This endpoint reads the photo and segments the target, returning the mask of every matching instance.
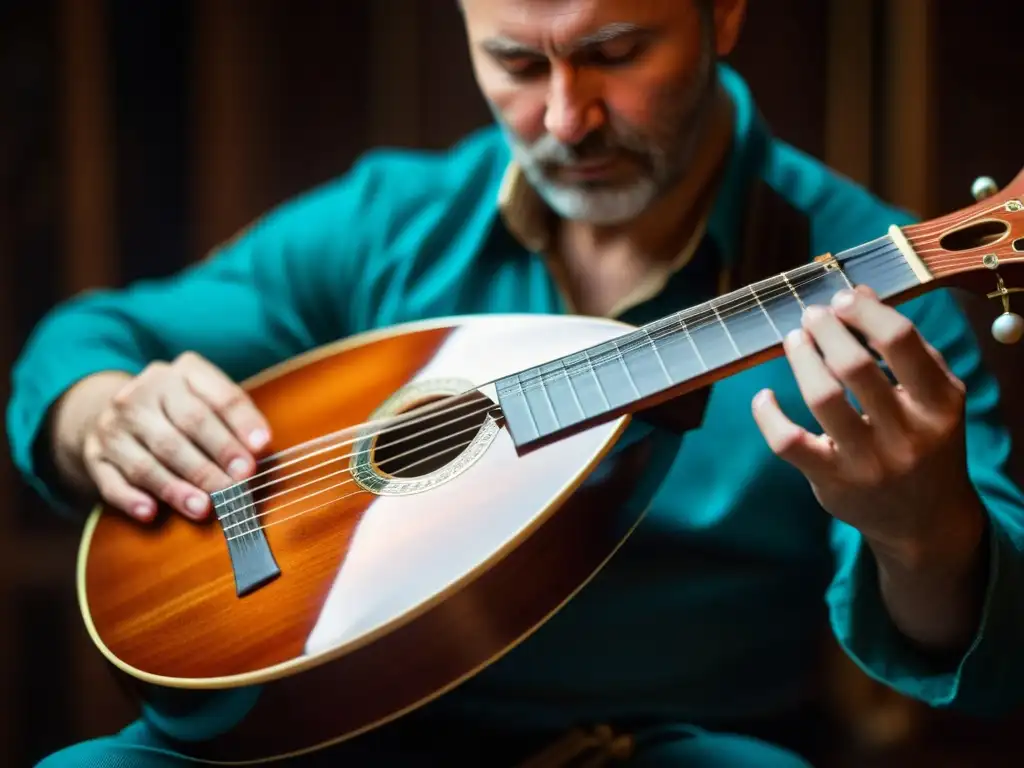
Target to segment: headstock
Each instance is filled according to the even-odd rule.
[[[937,283],[963,288],[1001,301],[1003,312],[993,321],[992,334],[996,340],[1005,344],[1015,343],[1024,337],[1024,318],[1011,311],[1010,296],[1015,293],[1024,292],[1024,288],[1008,287],[1007,282],[1024,285],[1024,170],[1001,191],[990,177],[979,177],[972,186],[972,194],[977,202],[971,206],[941,217],[902,228],[903,232]]]

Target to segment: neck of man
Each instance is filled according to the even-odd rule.
[[[665,192],[639,216],[628,222],[611,226],[595,225],[583,221],[563,220],[559,222],[558,240],[577,253],[591,253],[600,259],[600,254],[609,250],[629,249],[637,259],[653,263],[674,261],[688,244],[703,221],[717,189],[717,184],[732,141],[733,129],[733,104],[727,93],[719,86],[700,136],[696,141],[691,164],[687,172],[679,182]]]

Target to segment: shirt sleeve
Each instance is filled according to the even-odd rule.
[[[351,267],[365,257],[355,224],[369,192],[366,163],[356,165],[346,176],[276,209],[202,261],[171,277],[137,282],[121,290],[103,290],[84,293],[52,309],[34,329],[12,371],[12,395],[7,408],[7,428],[13,461],[23,476],[59,513],[72,513],[48,478],[43,427],[53,403],[75,383],[96,372],[115,370],[136,374],[154,360],[171,360],[186,350],[203,355],[237,381],[297,354],[346,333],[346,297],[351,298]]]
[[[882,601],[873,557],[855,529],[837,521],[832,526],[832,540],[838,567],[826,596],[832,627],[841,646],[868,675],[902,693],[936,707],[948,707],[979,715],[1002,713],[1020,704],[1024,689],[1024,660],[1019,650],[1024,644],[1024,507],[1024,496],[1009,475],[1011,437],[999,414],[1000,391],[996,379],[984,368],[980,348],[967,320],[951,293],[944,289],[922,296],[900,308],[941,353],[954,373],[967,385],[967,447],[970,476],[988,511],[988,578],[980,624],[967,651],[952,663],[940,664],[914,651],[892,623]]]

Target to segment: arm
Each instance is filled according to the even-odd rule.
[[[1019,704],[1024,694],[1024,668],[1018,650],[1024,640],[1024,509],[1024,496],[1009,475],[1010,435],[1000,419],[998,383],[983,367],[980,349],[966,319],[948,291],[938,291],[900,307],[966,386],[966,458],[975,506],[972,514],[948,516],[965,522],[963,529],[945,531],[916,558],[899,557],[867,544],[862,534],[838,521],[833,524],[833,544],[837,559],[836,575],[827,595],[833,629],[841,645],[870,676],[932,706],[951,706],[974,712],[1003,712]]]
[[[81,296],[52,310],[35,329],[13,371],[13,390],[6,418],[14,461],[27,480],[52,504],[69,512],[68,489],[83,481],[74,455],[54,456],[50,426],[61,427],[69,446],[79,443],[75,434],[106,405],[129,377],[134,377],[154,361],[170,361],[187,351],[198,353],[235,381],[346,332],[346,287],[352,286],[351,266],[359,260],[353,225],[366,202],[366,166],[358,167],[340,181],[275,211],[204,261],[168,279],[141,282],[119,291],[99,291]],[[74,391],[75,409],[59,408],[68,392]]]

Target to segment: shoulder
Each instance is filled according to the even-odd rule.
[[[772,140],[766,153],[763,180],[790,204],[808,218],[812,233],[812,245],[816,253],[842,250],[883,235],[892,224],[900,226],[915,222],[915,217],[907,211],[887,203],[864,187],[805,152],[783,141]]]
[[[508,150],[497,128],[489,127],[476,131],[449,148],[441,150],[394,148],[375,148],[360,155],[348,171],[277,206],[252,226],[266,235],[319,240],[343,239],[350,244],[364,234],[377,238],[393,235],[417,219],[459,203],[462,210],[474,200],[487,200],[487,190],[498,190],[508,159]]]

